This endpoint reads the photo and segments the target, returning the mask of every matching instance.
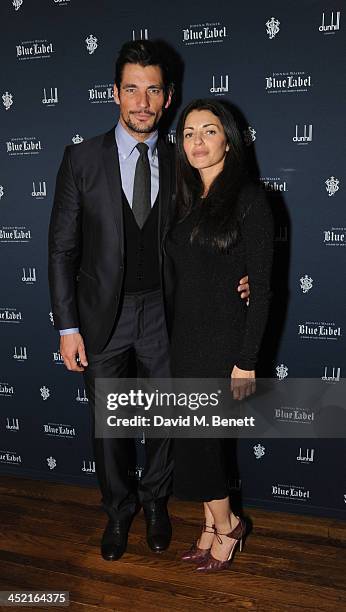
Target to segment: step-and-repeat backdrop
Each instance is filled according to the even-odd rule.
[[[266,376],[319,378],[327,385],[338,384],[346,368],[345,266],[346,244],[344,139],[345,135],[344,7],[335,0],[310,0],[279,3],[268,0],[235,2],[196,0],[167,3],[117,2],[106,0],[5,0],[1,2],[0,160],[0,232],[1,266],[0,301],[0,401],[0,472],[85,485],[97,483],[89,435],[90,417],[81,375],[67,372],[62,362],[50,307],[47,279],[47,231],[57,170],[66,144],[78,143],[115,125],[118,114],[112,96],[114,60],[123,41],[138,38],[161,38],[175,49],[178,82],[177,86],[178,108],[197,96],[230,100],[238,108],[249,156],[271,200],[276,226],[274,280],[274,295],[265,349]],[[345,512],[346,493],[344,440],[312,439],[238,440],[231,489],[246,504],[296,512],[337,516]],[[302,429],[309,427],[301,411],[292,409],[278,414],[277,419],[300,421]],[[176,116],[172,115],[168,138],[174,142]],[[140,476],[141,465],[133,466],[134,476]]]

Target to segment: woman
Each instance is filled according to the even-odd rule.
[[[232,114],[224,104],[211,100],[196,100],[189,104],[182,113],[177,128],[177,214],[166,242],[166,250],[172,264],[175,288],[171,345],[171,364],[173,377],[231,377],[234,385],[237,379],[255,379],[255,365],[267,318],[270,293],[270,277],[272,257],[272,217],[261,188],[249,180],[246,169],[244,147],[240,133]],[[228,493],[228,483],[222,439],[175,439],[175,496],[186,500],[203,501],[205,521],[200,539],[181,558],[198,563],[197,571],[218,571],[227,568],[237,545],[245,534],[245,522],[231,511]],[[251,294],[249,307],[236,293],[237,280],[246,273],[250,276]]]

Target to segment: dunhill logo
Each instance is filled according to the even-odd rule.
[[[28,268],[28,270],[27,272],[25,268],[21,269],[23,270],[22,281],[28,284],[32,284],[36,282],[36,268]]]
[[[81,469],[81,471],[88,473],[95,473],[96,471],[95,465],[95,461],[91,461],[90,459],[87,463],[84,459],[83,461],[83,465]],[[87,464],[88,462],[88,466]]]
[[[47,95],[46,88],[43,89],[43,94],[42,103],[49,106],[52,106],[58,103],[58,91],[57,87],[53,88],[50,88],[50,95],[49,92],[47,97]]]
[[[336,15],[334,18],[334,11],[331,12],[330,24],[326,25],[325,22],[325,14],[323,11],[322,16],[322,22],[320,26],[319,27],[319,31],[328,34],[334,33],[340,29],[340,11],[336,11]],[[335,22],[334,24],[334,20],[335,18]]]
[[[327,365],[324,369],[324,373],[322,377],[320,378],[324,381],[329,382],[339,382],[340,380],[341,372],[341,368],[339,367],[335,368],[334,366],[330,371]]]
[[[42,199],[47,196],[46,187],[46,182],[44,181],[39,181],[39,186],[37,190],[36,187],[34,180],[32,183],[32,189],[31,196],[36,198],[37,199]]]
[[[145,28],[137,31],[138,30],[133,29],[132,32],[132,40],[147,40],[149,37],[148,30],[149,29]]]
[[[210,92],[219,95],[223,95],[229,91],[229,77],[228,75],[220,76],[218,82],[214,74],[212,77],[212,87],[210,88]]]
[[[176,133],[175,129],[171,129],[169,133],[167,135],[167,141],[173,144],[176,144]]]
[[[302,449],[300,447],[299,452],[299,454],[296,459],[301,462],[306,464],[314,461],[314,449],[306,449],[304,456],[302,453]]]
[[[83,393],[81,395],[78,387],[78,390],[76,398],[75,398],[77,402],[81,402],[84,403],[88,402],[88,399],[86,395],[85,389],[83,389]]]
[[[13,358],[14,359],[20,362],[28,359],[27,350],[26,346],[21,346],[17,348],[15,345],[14,349]]]
[[[18,418],[14,419],[16,418],[9,419],[11,418],[6,418],[6,429],[8,430],[15,431],[19,431],[20,427],[19,426],[19,422]]]
[[[304,125],[303,134],[304,135],[298,136],[298,134],[299,127],[296,123],[295,130],[295,136],[292,138],[293,142],[300,144],[307,144],[308,142],[312,142],[312,139],[313,127],[311,123],[308,127],[305,123]]]

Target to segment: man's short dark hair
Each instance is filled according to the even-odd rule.
[[[125,64],[138,64],[143,67],[150,66],[158,66],[161,70],[165,96],[165,102],[168,97],[169,93],[172,93],[174,88],[172,80],[170,76],[170,71],[165,59],[163,49],[161,49],[159,42],[148,40],[136,40],[126,42],[121,48],[115,66],[115,76],[114,80],[119,92],[121,84],[123,72]]]

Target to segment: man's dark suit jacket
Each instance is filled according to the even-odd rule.
[[[79,327],[85,340],[87,349],[94,353],[100,352],[105,346],[113,328],[121,295],[124,275],[124,236],[121,180],[115,136],[113,127],[109,132],[95,137],[80,144],[66,147],[57,178],[55,195],[49,230],[49,280],[54,323],[57,329]],[[160,188],[159,193],[159,247],[162,287],[165,293],[166,283],[163,268],[162,246],[171,211],[174,185],[174,158],[172,148],[159,139],[158,146]]]

